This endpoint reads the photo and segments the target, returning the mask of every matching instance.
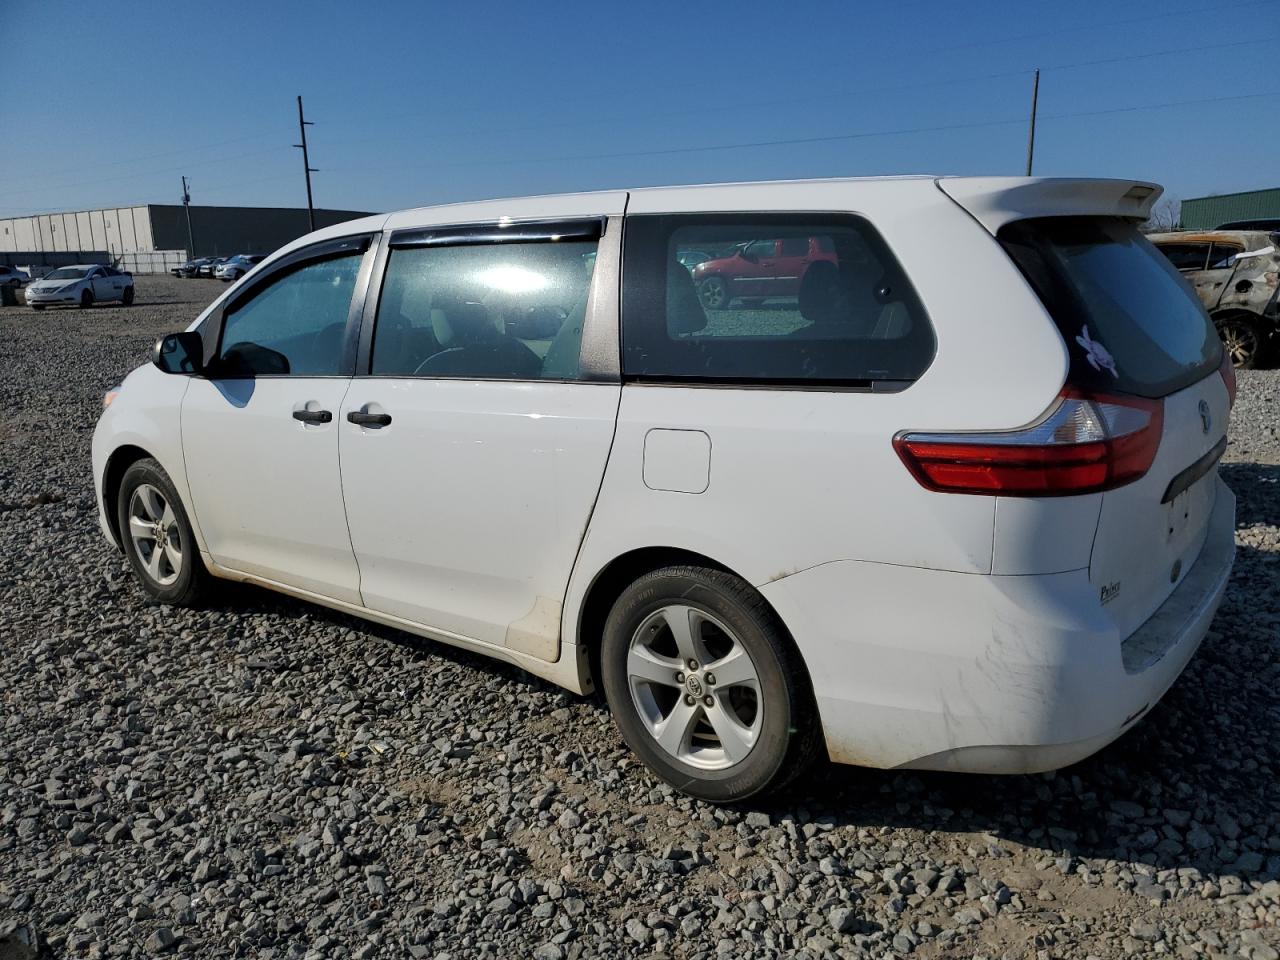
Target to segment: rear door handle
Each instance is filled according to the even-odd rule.
[[[352,411],[347,414],[348,421],[356,425],[379,427],[388,425],[392,422],[392,418],[389,414],[381,413],[367,413],[356,411]]]
[[[305,423],[328,423],[332,421],[332,413],[327,410],[310,410],[302,409],[293,411],[292,415],[294,419]]]

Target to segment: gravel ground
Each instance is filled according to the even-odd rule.
[[[156,334],[180,328],[221,284],[141,277],[137,307],[60,311],[0,310],[0,526],[0,960],[33,956],[372,957],[887,957],[1280,957],[1280,714],[1275,693],[1280,674],[1280,372],[1243,373],[1224,474],[1239,496],[1238,562],[1224,606],[1200,654],[1161,705],[1120,741],[1090,760],[1055,774],[1004,779],[822,767],[775,804],[722,810],[679,797],[650,778],[625,750],[600,702],[576,698],[502,665],[251,588],[230,589],[214,608],[193,612],[148,606],[96,526],[88,458],[101,393],[144,357]]]

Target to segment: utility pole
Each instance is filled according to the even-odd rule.
[[[309,162],[305,128],[313,123],[304,120],[302,97],[297,95],[298,116],[301,138],[301,143],[293,145],[301,149],[303,154],[306,183],[309,224],[310,231],[315,231],[314,213],[310,173],[319,171],[309,166]]]
[[[189,245],[188,249],[189,255],[189,259],[194,259],[196,255],[194,245],[193,234],[190,210],[190,199],[189,188],[186,177],[182,176],[183,194],[183,203],[185,211]]]
[[[1034,74],[1033,91],[1031,106],[1028,147],[1027,152],[1026,175],[1032,176],[1035,142],[1035,134],[1038,99],[1038,91],[1040,75],[1040,70],[1036,69]]]

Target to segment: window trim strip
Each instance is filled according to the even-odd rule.
[[[563,220],[518,221],[403,229],[391,233],[389,246],[393,249],[420,247],[515,243],[599,240],[605,233],[606,217]]]

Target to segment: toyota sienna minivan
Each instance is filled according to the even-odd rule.
[[[274,253],[110,392],[92,446],[102,529],[124,552],[147,596],[162,603],[197,604],[215,578],[249,582],[507,661],[579,694],[602,688],[622,737],[658,776],[695,797],[725,803],[781,786],[817,757],[867,766],[1015,774],[1059,768],[1092,754],[1136,724],[1174,682],[1207,632],[1233,565],[1234,497],[1218,478],[1235,378],[1202,304],[1170,263],[1137,232],[1161,189],[1149,183],[1104,180],[897,178],[675,187],[466,203],[380,215],[325,228]],[[730,258],[751,247],[797,251],[786,281],[746,308],[731,287],[749,272],[726,273],[724,296],[701,297],[685,260]]]

